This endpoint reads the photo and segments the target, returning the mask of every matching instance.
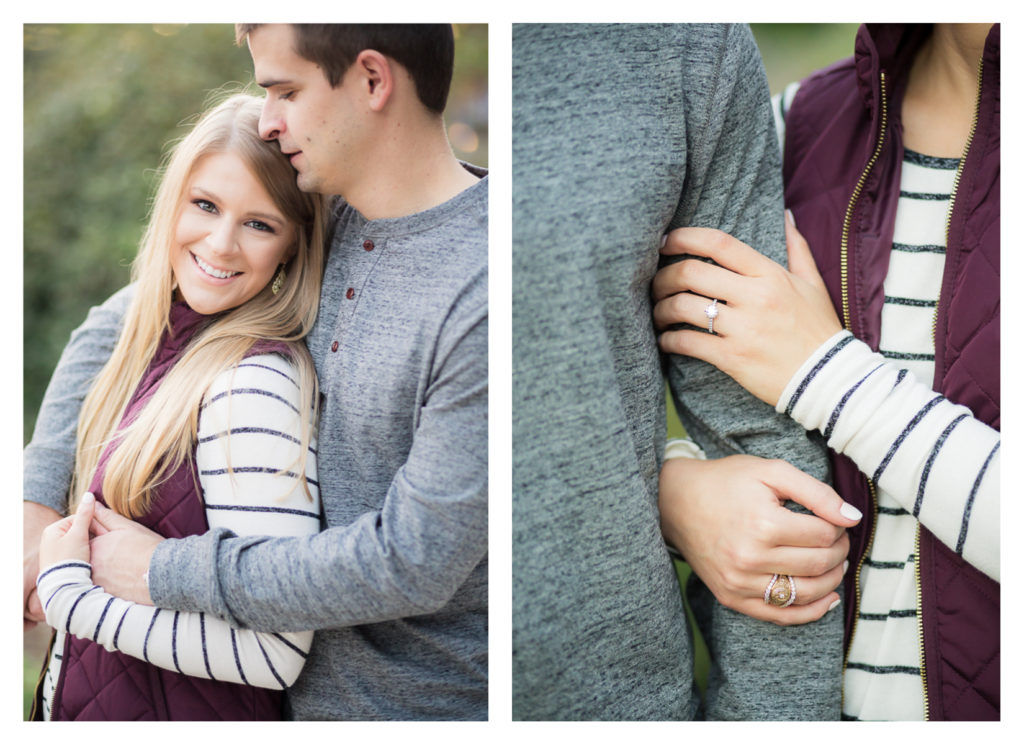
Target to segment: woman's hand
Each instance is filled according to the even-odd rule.
[[[850,542],[845,529],[856,524],[862,515],[828,486],[783,461],[741,455],[712,460],[673,458],[666,460],[660,475],[659,500],[662,532],[668,542],[675,546],[722,605],[755,618],[783,625],[808,623],[823,616],[840,598],[834,591],[842,581]],[[765,588],[776,572],[796,578],[797,598],[793,605],[783,609],[764,603]],[[786,500],[796,501],[812,511],[814,515],[796,513],[783,506]]]
[[[654,318],[656,328],[663,332],[658,341],[662,351],[700,358],[722,370],[757,397],[774,406],[793,375],[818,347],[842,328],[809,249],[787,213],[786,224],[789,271],[742,242],[718,230],[703,228],[682,228],[669,233],[661,252],[668,255],[689,254],[713,259],[718,265],[686,259],[660,269],[653,282]],[[691,329],[664,330],[681,322],[707,329],[708,321],[705,311],[714,299],[718,301],[713,334]]]
[[[64,561],[77,560],[89,562],[91,557],[89,532],[95,509],[95,499],[91,493],[85,493],[74,515],[68,516],[49,525],[42,533],[39,550],[39,564],[41,570]]]

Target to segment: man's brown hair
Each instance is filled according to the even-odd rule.
[[[418,97],[425,107],[438,114],[443,113],[447,101],[454,64],[454,36],[451,24],[291,24],[295,31],[295,52],[301,57],[320,66],[331,86],[336,87],[361,51],[372,49],[396,61],[409,72],[414,81]],[[264,24],[236,24],[236,42],[241,46],[252,31]]]

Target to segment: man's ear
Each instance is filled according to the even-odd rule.
[[[392,62],[382,54],[372,49],[366,49],[359,53],[354,63],[361,77],[361,84],[367,97],[368,106],[373,111],[378,112],[383,111],[394,91],[395,80],[392,67]]]

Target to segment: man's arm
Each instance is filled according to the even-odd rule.
[[[25,618],[30,623],[44,620],[34,592],[38,567],[38,546],[42,530],[66,512],[68,491],[74,467],[78,416],[82,402],[95,376],[108,360],[119,335],[123,317],[134,289],[130,286],[116,293],[102,305],[91,309],[85,322],[73,332],[49,383],[38,414],[32,440],[24,451],[23,480],[23,546]]]
[[[688,90],[688,163],[686,185],[671,227],[698,226],[718,228],[735,236],[744,236],[776,261],[785,262],[781,169],[764,71],[749,29],[734,25],[726,37],[714,90]],[[779,627],[746,617],[717,604],[702,583],[692,583],[690,594],[714,660],[708,691],[707,716],[712,719],[838,719],[840,702],[842,615],[832,610],[820,620],[804,626]],[[671,356],[667,370],[671,391],[685,428],[712,459],[740,453],[785,460],[820,480],[827,478],[827,462],[823,446],[742,389],[725,374],[696,359]]]
[[[203,536],[164,541],[156,547],[149,565],[150,596],[161,607],[209,612],[235,625],[262,630],[316,629],[362,624],[434,612],[445,605],[487,553],[487,339],[486,276],[482,272],[446,323],[437,347],[436,372],[422,408],[408,459],[395,475],[381,510],[368,512],[350,525],[334,527],[309,538],[237,538],[223,530],[213,530]],[[258,595],[250,590],[257,586],[264,588]]]

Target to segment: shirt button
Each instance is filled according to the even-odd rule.
[[[364,240],[363,247],[365,251],[372,251],[374,248],[374,243],[370,240]]]
[[[354,296],[355,293],[353,287],[352,289],[351,287],[347,289],[346,294],[346,298],[351,300]]]
[[[331,350],[332,352],[336,352],[339,346],[338,341],[335,340],[332,344],[331,346]]]

